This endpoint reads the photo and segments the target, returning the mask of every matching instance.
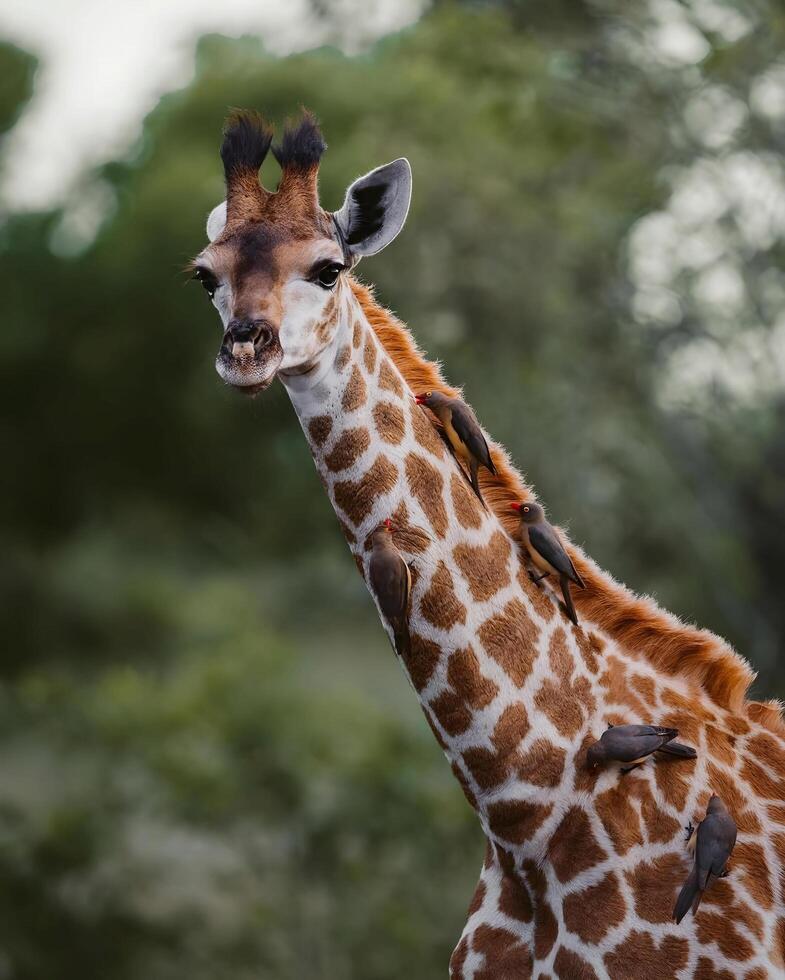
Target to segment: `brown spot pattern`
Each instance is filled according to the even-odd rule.
[[[377,354],[377,349],[372,335],[370,333],[366,338],[366,340],[363,351],[363,359],[365,367],[368,373],[372,375],[376,364]]]
[[[737,930],[733,921],[723,914],[707,910],[701,907],[695,916],[697,936],[700,943],[705,944],[716,943],[723,955],[729,959],[741,961],[749,958],[753,953],[753,947],[743,934]]]
[[[380,388],[393,392],[396,396],[403,397],[403,387],[399,377],[388,360],[382,359],[379,375],[379,384]]]
[[[508,567],[510,548],[507,538],[502,531],[495,531],[486,546],[474,546],[466,544],[457,545],[453,550],[453,556],[469,586],[473,598],[478,601],[486,601],[511,582]]]
[[[559,980],[598,980],[597,975],[592,966],[577,954],[561,946],[557,951],[554,961],[554,969]]]
[[[522,603],[514,598],[505,606],[503,611],[485,621],[478,629],[478,635],[487,653],[496,660],[517,686],[522,686],[531,672],[536,655],[536,644],[539,634],[539,630],[528,616]]]
[[[384,455],[380,455],[369,470],[358,481],[338,481],[334,487],[335,502],[347,516],[354,526],[360,525],[370,514],[379,498],[393,489],[397,481],[398,473],[397,469]]]
[[[440,561],[431,579],[429,587],[422,597],[420,604],[421,614],[428,622],[437,627],[446,630],[458,623],[465,623],[467,614],[465,606],[458,600],[455,594],[452,576],[444,562]]]
[[[311,419],[308,424],[308,429],[309,435],[314,444],[320,447],[327,440],[332,428],[332,419],[327,416],[316,416]]]
[[[442,458],[446,451],[445,445],[424,409],[418,406],[413,406],[411,410],[411,420],[415,441],[421,446],[437,457]],[[459,478],[461,474],[456,474]]]
[[[617,852],[623,856],[632,847],[644,843],[637,810],[630,804],[628,786],[625,784],[612,787],[595,798],[595,809]]]
[[[352,341],[354,348],[359,348],[363,335],[363,328],[361,323],[359,320],[355,320],[353,326],[353,336]]]
[[[499,910],[509,917],[527,923],[532,921],[533,915],[532,902],[527,887],[517,878],[506,875],[501,879],[499,902]]]
[[[464,649],[458,649],[451,654],[448,665],[447,678],[453,689],[461,695],[470,706],[476,709],[481,709],[490,704],[498,692],[498,686],[481,673],[479,661],[473,649],[469,647]]]
[[[560,882],[565,883],[581,872],[593,866],[607,857],[606,853],[596,840],[588,816],[582,808],[573,805],[567,812],[558,826],[549,844],[548,855]]]
[[[339,351],[336,357],[335,364],[336,368],[339,373],[343,371],[349,363],[351,356],[351,351],[348,345],[344,345]]]
[[[596,884],[568,895],[563,902],[564,920],[568,930],[578,935],[583,942],[593,944],[600,942],[609,930],[616,927],[624,920],[626,913],[626,904],[615,873],[609,873]]]
[[[325,462],[329,470],[333,472],[339,471],[347,468],[354,464],[368,448],[370,444],[370,437],[366,428],[352,428],[343,432],[337,441],[333,449],[325,458]]]
[[[686,965],[688,958],[688,941],[682,937],[665,936],[659,946],[655,944],[654,939],[650,933],[633,930],[620,943],[615,949],[606,954],[605,963],[611,980],[630,980],[634,977],[640,980],[658,980],[658,978],[673,977]]]
[[[428,683],[439,660],[441,651],[438,645],[412,632],[410,639],[410,647],[408,655],[404,657],[404,662],[415,689],[421,691]]]
[[[518,583],[531,602],[533,607],[540,617],[547,622],[555,615],[555,608],[554,603],[545,592],[542,586],[532,582],[529,572],[523,563],[517,575]]]
[[[406,456],[405,468],[410,491],[418,501],[438,538],[444,538],[447,532],[448,524],[447,514],[442,497],[443,485],[443,479],[441,473],[421,455],[411,453]]]
[[[464,528],[478,529],[482,524],[483,517],[481,507],[475,496],[466,484],[465,480],[453,472],[450,483],[454,511],[460,525]]]
[[[665,854],[649,862],[641,862],[629,871],[625,872],[625,876],[634,896],[635,910],[639,918],[651,923],[663,923],[671,921],[673,908],[677,895],[687,876],[689,869],[689,861],[677,854]]]
[[[448,734],[455,736],[467,730],[472,721],[472,713],[463,698],[454,692],[446,689],[430,701],[430,706],[442,727]]]
[[[393,445],[397,445],[402,441],[405,434],[405,421],[402,409],[391,402],[383,401],[374,405],[373,416],[376,429],[380,436],[384,441]]]
[[[342,401],[342,407],[347,412],[355,411],[365,403],[367,395],[367,391],[366,384],[357,366],[358,365],[354,365],[348,382],[343,394]]]
[[[516,768],[519,778],[534,785],[545,787],[555,787],[559,785],[564,771],[566,756],[566,752],[543,738],[533,742],[525,754],[522,754]]]
[[[535,697],[535,703],[539,709],[545,713],[558,730],[569,737],[575,736],[583,724],[584,716],[580,702],[573,685],[548,678],[543,681]]]
[[[504,840],[514,844],[523,844],[533,835],[552,810],[552,804],[543,805],[531,803],[525,801],[512,799],[494,802],[488,806],[488,821],[491,831],[497,836]]]

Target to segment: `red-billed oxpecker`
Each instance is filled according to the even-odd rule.
[[[471,408],[459,398],[448,396],[439,391],[429,391],[415,396],[416,404],[428,407],[441,422],[450,445],[455,456],[464,462],[469,471],[471,485],[476,495],[485,506],[479,487],[478,472],[480,466],[484,466],[495,476],[496,471],[489,449],[481,428]]]
[[[533,581],[538,582],[551,574],[559,578],[567,614],[574,624],[579,625],[570,590],[570,581],[585,589],[585,584],[573,564],[563,545],[557,532],[545,518],[543,509],[539,504],[529,501],[520,503],[511,503],[511,508],[518,512],[521,522],[521,537],[533,564],[540,570],[540,574],[533,577]]]
[[[727,875],[727,864],[736,843],[737,827],[722,800],[716,795],[712,795],[708,804],[706,817],[699,824],[696,832],[691,835],[689,843],[694,847],[694,862],[693,867],[676,901],[673,912],[673,919],[679,924],[690,908],[695,915],[705,892],[716,879]]]
[[[587,763],[592,767],[608,762],[619,762],[627,765],[619,771],[626,773],[640,765],[657,751],[680,759],[695,759],[697,754],[693,748],[673,741],[678,734],[678,729],[638,724],[627,724],[609,727],[598,740],[589,747],[587,753]]]
[[[373,532],[371,538],[372,550],[369,565],[369,582],[382,614],[393,630],[395,650],[398,654],[405,657],[408,653],[410,643],[408,624],[409,607],[411,591],[411,574],[408,566],[393,540],[393,523],[388,519]]]

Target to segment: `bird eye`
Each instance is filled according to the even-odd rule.
[[[429,392],[426,392],[426,398],[430,398],[432,396],[432,392],[431,391],[427,391]]]
[[[528,513],[530,509],[528,506],[524,506],[524,512],[526,512]]]
[[[204,268],[198,268],[194,270],[193,278],[201,283],[208,295],[210,299],[212,299],[218,287],[218,283],[216,277],[208,270]]]
[[[312,277],[312,280],[325,289],[330,289],[334,287],[340,274],[345,268],[341,263],[330,263],[319,268]]]

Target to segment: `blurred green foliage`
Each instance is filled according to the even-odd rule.
[[[675,611],[727,636],[765,673],[767,695],[785,691],[777,641],[783,630],[785,445],[783,380],[738,387],[744,364],[728,380],[707,364],[733,365],[730,350],[757,344],[758,364],[776,364],[785,231],[751,236],[744,197],[727,184],[722,207],[699,220],[683,188],[720,181],[739,160],[781,174],[785,123],[760,93],[781,68],[785,12],[767,2],[587,3],[439,3],[415,27],[352,59],[328,48],[277,60],[255,39],[202,38],[192,85],[160,100],[128,158],[107,164],[56,212],[7,216],[0,225],[4,315],[0,336],[2,583],[3,779],[0,801],[0,977],[299,977],[382,978],[443,976],[482,860],[482,838],[396,666],[317,479],[288,401],[277,387],[251,403],[220,387],[211,365],[219,340],[216,314],[180,270],[204,242],[204,218],[223,193],[217,147],[227,106],[256,106],[278,123],[302,102],[318,113],[329,144],[320,175],[323,204],[335,208],[352,177],[401,154],[412,160],[416,187],[407,230],[386,252],[359,269],[472,401],[488,429],[506,444],[559,523],[612,573]],[[31,90],[32,59],[8,46],[0,46],[0,127],[11,125]],[[718,305],[708,276],[744,284],[732,304]],[[699,53],[685,58],[662,31],[676,24]],[[275,164],[267,160],[262,177],[274,186]]]

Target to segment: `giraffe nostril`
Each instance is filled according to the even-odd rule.
[[[261,350],[270,345],[274,338],[274,333],[272,327],[265,322],[261,322],[257,321],[258,333],[255,343],[256,349]]]
[[[273,328],[266,320],[233,320],[229,323],[226,333],[226,345],[231,348],[234,355],[243,354],[250,354],[264,349],[271,344],[275,336]]]

